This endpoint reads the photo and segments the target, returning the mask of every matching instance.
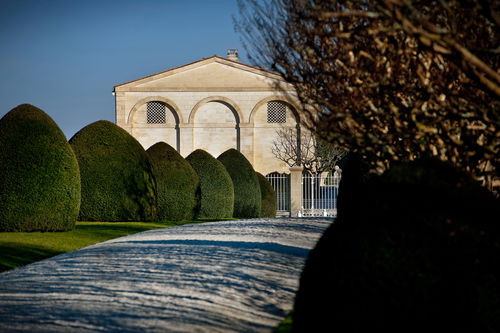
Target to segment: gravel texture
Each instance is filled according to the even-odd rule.
[[[332,221],[328,219],[304,219],[276,218],[227,221],[185,225],[177,227],[153,230],[108,241],[0,274],[0,332],[253,332],[271,332],[292,308],[301,272],[309,251]]]

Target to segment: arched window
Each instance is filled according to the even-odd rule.
[[[267,122],[270,123],[286,123],[286,104],[282,102],[278,101],[272,101],[267,103]]]
[[[152,102],[147,102],[147,123],[150,124],[162,124],[166,123],[166,105],[164,102],[156,101],[150,101]]]

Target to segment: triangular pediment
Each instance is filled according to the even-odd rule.
[[[266,70],[216,56],[193,63],[179,67],[143,78],[119,85],[115,86],[115,91],[234,91],[238,90],[243,91],[277,90],[275,89],[289,90],[293,89],[278,75]]]

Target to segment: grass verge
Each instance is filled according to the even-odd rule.
[[[290,333],[292,328],[292,315],[293,311],[291,311],[287,316],[273,331],[273,333]]]
[[[75,230],[64,232],[0,232],[0,272],[8,270],[64,253],[76,250],[84,247],[111,239],[128,235],[148,230],[168,227],[190,223],[208,222],[204,220],[198,221],[167,222],[155,223],[133,222],[77,222]]]

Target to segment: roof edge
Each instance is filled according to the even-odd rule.
[[[284,81],[282,77],[278,73],[259,67],[247,64],[242,62],[229,59],[216,55],[205,58],[199,60],[182,65],[171,68],[166,70],[142,77],[137,79],[132,80],[119,84],[113,86],[113,92],[115,92],[116,88],[132,83],[149,78],[159,75],[186,67],[191,66],[198,63],[212,59],[221,60],[237,65],[247,67],[259,71],[270,74]]]

